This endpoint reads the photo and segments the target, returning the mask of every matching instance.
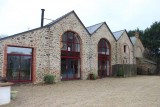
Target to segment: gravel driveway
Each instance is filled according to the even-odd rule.
[[[18,91],[18,95],[16,99],[12,100],[10,104],[1,107],[160,107],[160,76],[136,76],[138,77],[120,78],[108,78],[93,80],[84,80],[66,81],[60,82],[56,84],[52,85],[24,85],[16,86],[12,87],[12,90],[16,90]]]

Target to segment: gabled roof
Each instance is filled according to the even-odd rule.
[[[125,30],[121,30],[119,31],[113,32],[113,34],[117,41],[118,41],[124,32],[126,32],[127,35],[129,40],[130,40],[131,44],[134,45],[132,41],[131,40],[131,39],[128,35],[127,31]]]
[[[44,26],[50,26],[54,24],[62,19],[66,17],[72,13],[75,13],[74,10],[60,17],[55,20],[54,20],[46,25]]]
[[[42,27],[40,27],[30,30],[16,34],[2,38],[0,38],[0,40],[2,40],[12,37],[17,36],[21,34],[33,31],[43,28],[46,28],[51,26],[57,23],[58,22],[72,13],[74,14],[81,24],[88,34],[90,35],[90,34],[84,25],[74,11],[74,10],[60,17],[48,24]]]
[[[92,34],[98,30],[103,24],[105,22],[101,22],[103,23],[100,23],[90,26],[86,28],[90,34]]]
[[[113,34],[117,41],[119,38],[120,38],[125,31],[126,30],[122,30],[114,32],[113,33]]]
[[[43,27],[49,27],[53,25],[61,20],[69,15],[73,13],[81,24],[88,34],[90,35],[90,34],[86,28],[77,15],[74,10],[60,17],[48,24]]]
[[[110,29],[106,23],[107,22],[102,22],[88,27],[86,28],[90,34],[91,36],[99,29],[101,29],[99,28],[103,25],[105,25],[113,37],[116,42],[116,39]]]
[[[130,37],[132,44],[135,44],[136,40],[136,37],[134,36],[132,37]]]

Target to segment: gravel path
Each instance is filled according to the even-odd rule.
[[[138,77],[120,78],[107,78],[95,80],[84,80],[66,81],[60,82],[56,84],[52,85],[24,85],[16,86],[12,87],[12,90],[16,90],[18,91],[18,95],[16,99],[12,100],[10,104],[1,107],[160,107],[160,76],[136,76]]]

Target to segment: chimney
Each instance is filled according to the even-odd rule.
[[[139,38],[139,32],[136,31],[135,33],[135,37],[138,38]]]
[[[42,10],[41,19],[41,27],[43,27],[44,17],[44,13],[45,9],[40,9]]]

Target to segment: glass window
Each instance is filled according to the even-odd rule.
[[[32,71],[32,49],[30,48],[13,47],[12,47],[11,46],[7,48],[7,54],[8,52],[7,57],[7,79],[10,81],[16,82],[27,81],[31,81]]]
[[[10,45],[7,49],[7,53],[10,54],[27,54],[31,55],[32,53],[32,49],[31,48],[27,48],[17,47],[11,47]]]
[[[109,55],[109,47],[107,41],[105,39],[101,39],[98,45],[98,53],[100,54]]]
[[[64,50],[72,52],[80,52],[80,44],[78,36],[76,33],[68,31],[69,32],[64,33],[62,36],[62,46],[61,50]]]

